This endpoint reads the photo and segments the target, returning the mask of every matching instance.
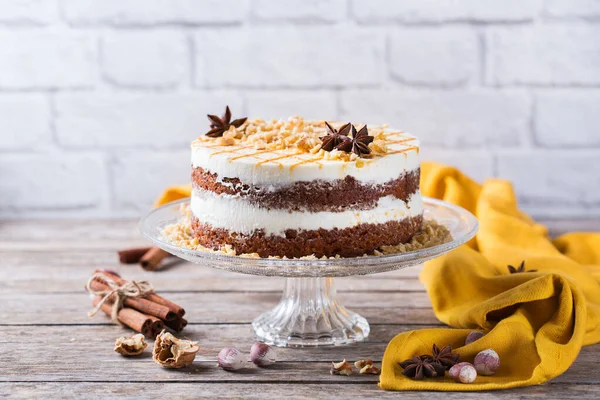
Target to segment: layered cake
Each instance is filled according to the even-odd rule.
[[[372,254],[381,247],[405,243],[421,230],[423,221],[423,206],[419,188],[419,141],[411,135],[388,127],[325,121],[308,121],[296,116],[285,120],[233,119],[228,107],[223,116],[209,115],[210,125],[208,132],[191,143],[192,171],[191,223],[193,234],[202,246],[214,249],[229,245],[238,253],[256,253],[262,257],[342,256],[348,257]]]

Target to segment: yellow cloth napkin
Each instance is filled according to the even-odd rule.
[[[600,342],[600,233],[574,233],[561,236],[553,242],[547,236],[545,227],[537,224],[518,209],[511,183],[501,180],[488,180],[481,186],[453,168],[431,163],[423,163],[421,188],[423,195],[439,198],[459,205],[473,212],[479,218],[480,228],[475,240],[442,257],[426,263],[420,277],[427,289],[438,320],[455,328],[424,329],[400,334],[393,338],[385,351],[379,387],[390,390],[421,390],[464,391],[500,389],[537,384],[553,378],[566,371],[576,358],[582,346]],[[492,348],[500,355],[501,367],[494,376],[478,376],[473,384],[456,383],[449,377],[416,381],[404,376],[398,363],[415,355],[430,354],[433,343],[439,346],[451,344],[462,360],[471,362],[479,351]],[[475,329],[488,332],[483,338],[465,346],[464,341],[468,333]],[[538,270],[534,272],[510,274],[506,265],[518,266],[523,259],[527,270]]]
[[[423,163],[421,171],[421,190],[424,195],[445,200],[468,209],[479,218],[480,228],[476,238],[460,248],[442,257],[426,263],[420,278],[427,288],[435,313],[439,320],[455,328],[426,329],[398,334],[389,344],[383,357],[380,387],[391,390],[490,390],[537,384],[558,376],[570,366],[577,356],[582,345],[600,342],[600,233],[570,233],[551,241],[544,226],[537,224],[518,209],[511,183],[500,180],[491,180],[479,185],[454,168],[432,163]],[[405,377],[397,363],[416,355],[430,353],[434,343],[440,346],[451,344],[463,361],[471,361],[479,351],[492,348],[500,355],[501,367],[494,376],[479,376],[473,384],[454,383],[449,377],[416,381]],[[191,185],[169,187],[157,201],[157,205],[190,196]],[[463,341],[474,328],[488,332],[484,337],[466,346]],[[524,259],[526,269],[539,272],[508,274],[507,265],[518,266]]]
[[[171,186],[165,189],[156,201],[153,207],[157,207],[164,204],[184,198],[191,196],[191,184],[186,184],[188,185]]]

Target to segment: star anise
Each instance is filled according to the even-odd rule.
[[[523,260],[519,266],[517,268],[511,265],[508,265],[507,267],[509,271],[510,274],[528,272],[537,272],[537,270],[525,270],[525,261]]]
[[[344,142],[335,147],[336,149],[347,152],[353,152],[360,157],[369,154],[371,151],[368,146],[374,139],[374,137],[368,135],[368,130],[366,125],[361,128],[358,132],[353,124],[351,128],[352,134],[352,139]]]
[[[399,364],[404,370],[402,371],[403,375],[416,380],[421,380],[425,377],[432,378],[430,377],[445,376],[445,368],[441,364],[435,363],[425,360],[421,357],[417,356],[413,356],[412,358],[401,362]]]
[[[429,362],[434,363],[440,364],[445,370],[449,370],[449,369],[458,362],[460,355],[452,352],[452,345],[447,345],[441,349],[434,343],[432,350],[433,355],[422,355],[421,358]]]
[[[228,131],[232,125],[238,129],[248,118],[241,118],[231,121],[231,111],[227,105],[225,111],[221,118],[215,115],[208,114],[207,116],[210,122],[210,130],[206,134],[206,136],[214,138],[223,136],[224,132]]]
[[[320,137],[322,144],[321,148],[326,151],[331,151],[335,148],[341,144],[345,142],[351,142],[351,140],[348,136],[351,126],[350,122],[344,125],[337,130],[331,126],[328,122],[325,122],[328,132],[327,136]]]

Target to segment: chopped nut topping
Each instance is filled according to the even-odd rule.
[[[405,142],[410,148],[410,141],[415,139],[405,135],[400,131],[393,132],[388,130],[386,125],[376,126],[370,126],[367,133],[365,125],[361,124],[354,125],[337,122],[327,122],[320,120],[311,121],[298,117],[291,117],[286,120],[241,119],[228,123],[231,114],[227,112],[220,118],[213,115],[209,117],[211,122],[212,134],[200,136],[197,140],[198,143],[216,144],[220,146],[235,146],[273,151],[280,150],[295,150],[300,154],[311,154],[326,160],[354,161],[360,158],[372,158],[381,157],[387,154],[391,143]],[[348,137],[351,128],[356,137]],[[340,147],[342,141],[347,141],[344,146]]]

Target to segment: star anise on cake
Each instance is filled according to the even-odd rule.
[[[422,355],[421,358],[425,360],[433,363],[437,363],[443,366],[447,370],[457,363],[459,359],[459,354],[452,352],[452,345],[447,345],[441,349],[434,343],[432,350],[433,355]]]
[[[210,130],[206,134],[206,136],[214,138],[218,137],[222,137],[225,132],[229,130],[231,126],[238,128],[248,119],[246,118],[241,118],[231,121],[232,113],[227,105],[223,116],[219,118],[218,116],[209,114],[207,116],[210,122]]]
[[[338,129],[336,129],[327,122],[325,122],[328,131],[326,136],[320,137],[322,144],[321,148],[326,151],[332,151],[333,149],[346,142],[352,142],[348,135],[350,133],[351,125],[350,123],[345,124]]]
[[[339,150],[347,152],[352,152],[361,157],[361,156],[369,154],[371,151],[368,146],[374,139],[374,137],[368,135],[368,130],[366,124],[357,132],[356,128],[353,124],[351,128],[352,134],[352,139],[342,143],[336,147]]]
[[[399,364],[403,369],[402,374],[410,378],[417,380],[421,380],[426,377],[428,378],[441,376],[445,376],[445,368],[441,364],[429,361],[417,356],[413,356],[412,358],[401,362]]]
[[[523,260],[519,266],[520,267],[515,267],[511,265],[508,265],[507,267],[509,271],[510,274],[528,272],[537,272],[537,270],[525,270],[525,261]]]

